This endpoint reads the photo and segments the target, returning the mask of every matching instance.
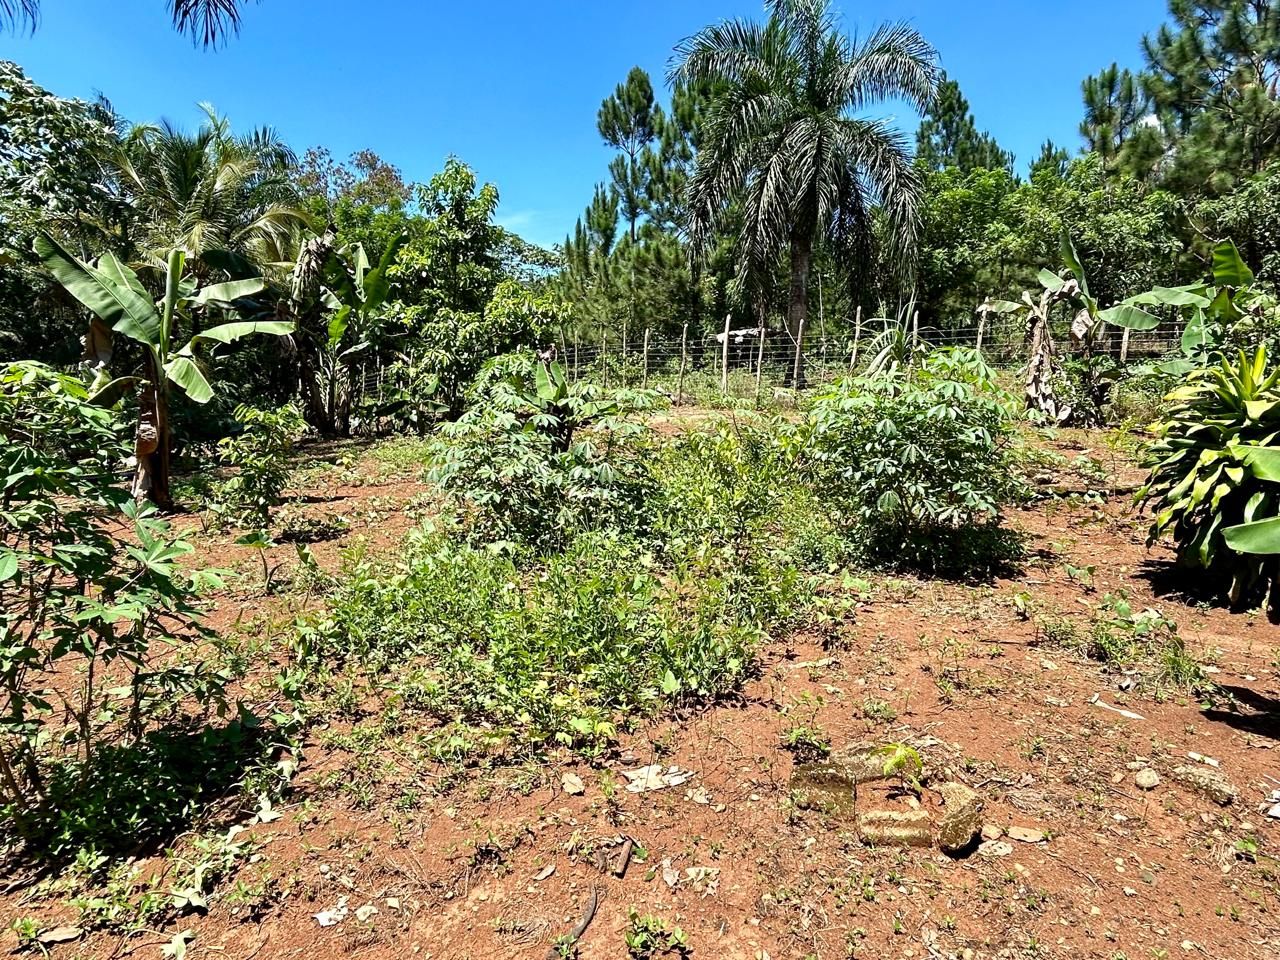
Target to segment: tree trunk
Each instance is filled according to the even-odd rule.
[[[803,321],[807,318],[808,302],[808,286],[812,260],[813,235],[809,230],[797,229],[792,234],[790,255],[791,281],[787,317],[787,326],[799,353],[799,360],[795,366],[793,388],[804,389],[806,385],[806,376],[803,352],[803,344],[799,342],[803,335]]]
[[[162,385],[158,386],[152,378],[144,388],[140,400],[140,410],[135,442],[136,469],[131,491],[135,501],[149,500],[163,510],[172,508],[170,481],[170,457],[171,435],[167,397]],[[154,370],[148,360],[150,374]]]

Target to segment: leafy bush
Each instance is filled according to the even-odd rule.
[[[489,359],[519,347],[538,345],[549,330],[555,330],[566,314],[566,305],[552,294],[537,295],[514,280],[505,280],[497,285],[490,300],[480,313],[446,307],[438,310],[434,305],[408,307],[403,323],[416,331],[424,350],[414,359],[417,365],[432,372],[437,379],[434,397],[448,409],[459,411],[465,388]]]
[[[202,666],[185,665],[169,654],[203,634],[193,602],[202,578],[183,575],[176,562],[192,549],[183,541],[170,539],[168,525],[132,502],[113,476],[126,451],[110,413],[89,404],[82,383],[33,363],[11,365],[0,374],[0,471],[6,515],[0,538],[0,813],[31,843],[55,853],[65,852],[50,830],[65,838],[83,833],[77,828],[53,827],[66,782],[87,786],[110,754],[137,747],[156,724],[190,714],[189,704],[222,706],[223,678]],[[101,827],[125,835],[137,827],[110,808],[96,811]],[[76,684],[63,682],[73,669],[82,677]]]
[[[1243,604],[1269,592],[1272,611],[1280,602],[1280,485],[1280,369],[1268,373],[1266,350],[1261,347],[1251,360],[1242,352],[1235,363],[1224,359],[1216,368],[1195,372],[1166,398],[1167,418],[1157,425],[1158,440],[1147,448],[1143,460],[1151,475],[1137,497],[1156,510],[1148,541],[1152,544],[1167,532],[1172,532],[1180,565],[1206,571],[1233,604]]]
[[[789,451],[784,446],[778,423],[757,424],[721,421],[709,432],[687,432],[664,444],[651,466],[656,489],[650,508],[653,540],[680,576],[713,581],[746,623],[775,624],[787,619],[805,592],[801,571],[825,569],[842,557],[844,542],[794,470]]]
[[[569,384],[560,365],[535,363],[531,374],[517,372],[493,383],[475,399],[474,406],[455,423],[445,426],[432,450],[432,476],[461,515],[474,540],[528,545],[548,549],[563,545],[580,532],[607,526],[632,530],[639,522],[638,505],[644,501],[643,457],[645,429],[632,414],[653,404],[655,395],[640,391],[604,391],[589,383]]]
[[[865,556],[946,573],[979,573],[1016,555],[1016,543],[999,525],[1001,507],[1020,491],[1011,452],[1015,436],[1004,397],[971,383],[940,377],[927,368],[917,377],[850,378],[817,399],[802,434],[802,449],[818,491]]]
[[[649,714],[662,701],[714,697],[733,689],[750,670],[759,631],[730,616],[717,589],[697,583],[665,582],[641,545],[601,533],[582,535],[564,551],[522,570],[509,555],[455,543],[437,531],[424,529],[410,536],[404,559],[389,570],[385,563],[358,562],[330,602],[331,617],[300,637],[305,661],[314,670],[332,658],[365,666],[373,679],[394,676],[396,693],[406,707],[434,715],[471,750],[486,745],[497,750],[561,744],[595,755],[615,739],[618,724]]]
[[[219,441],[218,452],[222,462],[237,472],[219,488],[216,508],[235,522],[265,524],[269,519],[271,508],[279,504],[289,473],[289,457],[296,441],[306,431],[306,423],[299,411],[291,403],[274,410],[264,410],[245,405],[236,407],[235,418],[243,426],[240,434]]]

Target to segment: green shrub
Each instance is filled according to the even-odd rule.
[[[937,376],[926,368],[922,375],[848,379],[816,400],[799,442],[815,487],[866,558],[952,574],[982,573],[1018,554],[1016,540],[1000,527],[1000,509],[1020,492],[1012,454],[1015,437],[1003,394],[971,383]]]
[[[246,405],[236,407],[235,416],[242,428],[239,434],[220,440],[218,450],[220,459],[236,473],[218,489],[215,510],[238,524],[265,524],[269,519],[271,508],[279,504],[289,476],[289,457],[297,440],[306,431],[306,423],[298,410],[291,404],[272,410],[264,410]]]
[[[650,506],[652,537],[677,577],[713,582],[741,622],[767,627],[787,621],[803,598],[807,588],[802,570],[824,570],[843,555],[843,541],[799,477],[779,434],[781,424],[721,421],[710,431],[685,433],[665,443],[651,464],[656,491]]]
[[[403,559],[391,570],[383,562],[359,561],[330,601],[330,617],[301,637],[304,656],[313,670],[332,660],[363,666],[374,680],[393,675],[395,691],[406,706],[435,716],[466,750],[482,744],[504,750],[562,744],[595,755],[614,741],[619,723],[648,715],[662,702],[713,698],[732,690],[750,672],[760,632],[734,616],[713,584],[660,578],[653,557],[639,544],[602,533],[584,534],[558,553],[523,569],[502,552],[455,543],[436,530],[412,533]]]
[[[192,550],[147,508],[132,503],[114,475],[126,452],[111,413],[89,404],[82,383],[34,363],[21,363],[0,371],[0,471],[5,522],[0,527],[0,830],[15,829],[35,849],[61,856],[72,842],[137,844],[149,807],[89,802],[109,759],[134,756],[159,724],[196,721],[200,708],[222,707],[225,678],[202,665],[183,664],[178,654],[193,641],[205,636],[193,601],[204,577],[184,575],[176,564]],[[82,801],[65,813],[65,799],[78,792]]]
[[[433,478],[459,513],[471,537],[480,542],[502,542],[551,549],[564,545],[580,532],[599,528],[634,529],[641,519],[639,508],[645,498],[645,427],[632,415],[656,402],[653,394],[637,391],[604,391],[589,383],[568,384],[561,366],[537,363],[530,375],[518,372],[494,382],[474,399],[474,406],[455,423],[446,426],[431,449]]]
[[[1167,532],[1172,532],[1179,563],[1188,568],[1205,570],[1215,588],[1223,590],[1232,604],[1249,603],[1269,593],[1273,613],[1280,602],[1280,559],[1280,533],[1271,534],[1269,551],[1264,534],[1280,527],[1280,416],[1280,369],[1268,373],[1265,349],[1259,349],[1251,360],[1242,352],[1235,363],[1224,359],[1216,368],[1195,372],[1166,398],[1167,417],[1157,426],[1158,440],[1147,448],[1143,460],[1151,475],[1137,497],[1156,511],[1148,540],[1152,544]],[[1241,535],[1255,530],[1253,538]]]

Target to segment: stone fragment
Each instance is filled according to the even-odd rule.
[[[1012,845],[1005,841],[1001,840],[988,840],[980,844],[978,848],[979,855],[986,857],[1001,857],[1010,855],[1013,851]]]
[[[1135,778],[1135,782],[1138,787],[1144,790],[1151,790],[1158,786],[1161,780],[1158,774],[1153,770],[1149,768],[1144,768],[1136,773]]]
[[[982,825],[981,830],[981,836],[984,841],[1000,840],[1004,834],[1003,828],[995,824],[987,823]]]
[[[1034,844],[1043,842],[1046,838],[1044,833],[1037,829],[1018,826],[1010,826],[1007,832],[1008,836],[1012,839],[1021,842]]]
[[[1228,778],[1217,769],[1202,766],[1194,767],[1180,766],[1171,771],[1174,779],[1223,806],[1231,805],[1238,796],[1238,789]]]
[[[968,786],[954,781],[941,784],[938,789],[944,804],[938,834],[938,846],[945,852],[955,852],[967,848],[981,827],[982,800],[979,794]]]
[[[932,844],[932,822],[925,810],[868,810],[857,815],[857,828],[860,839],[867,844],[912,847],[926,847]]]

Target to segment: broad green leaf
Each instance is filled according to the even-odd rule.
[[[1280,554],[1280,516],[1226,528],[1222,530],[1224,541],[1232,550],[1249,555],[1273,555]]]
[[[165,282],[166,291],[162,304],[159,350],[162,357],[167,356],[171,348],[171,339],[174,328],[174,317],[181,296],[180,292],[183,279],[186,255],[184,250],[175,247],[168,255]]]
[[[116,258],[114,254],[108,251],[102,254],[97,263],[97,271],[110,279],[127,287],[141,299],[149,303],[152,301],[152,296],[141,283],[134,271],[123,264]]]
[[[112,407],[125,395],[127,391],[144,382],[142,378],[134,376],[128,376],[113,379],[98,387],[88,397],[88,403],[101,407]]]
[[[400,234],[388,244],[381,257],[378,266],[364,278],[363,287],[364,310],[368,311],[380,308],[390,294],[391,286],[387,274],[401,248],[407,240],[407,234]]]
[[[1184,330],[1181,340],[1181,348],[1184,354],[1189,356],[1194,355],[1208,343],[1209,337],[1203,309],[1197,308],[1193,313]]]
[[[185,349],[189,352],[191,346],[201,341],[213,341],[228,344],[246,336],[254,334],[285,335],[293,333],[295,328],[293,323],[288,321],[237,321],[214,326],[195,335]]]
[[[170,359],[164,366],[168,378],[181,387],[191,400],[197,403],[207,403],[213,396],[213,390],[195,358],[186,354],[179,354]]]
[[[1280,404],[1280,400],[1251,400],[1244,403],[1247,418],[1252,421],[1261,421],[1274,409]]]
[[[1207,307],[1211,301],[1205,294],[1203,284],[1179,287],[1157,287],[1129,298],[1123,302],[1142,305],[1185,307]]]
[[[550,402],[554,400],[556,396],[556,390],[551,380],[547,366],[544,364],[539,363],[536,368],[535,372],[536,386],[536,392],[539,398],[546,402]]]
[[[1076,248],[1068,233],[1064,229],[1061,240],[1061,250],[1063,259],[1066,264],[1079,284],[1082,292],[1086,299],[1091,297],[1087,280],[1084,269]]]
[[[1245,445],[1235,448],[1237,453],[1242,456],[1244,462],[1249,468],[1254,477],[1265,481],[1280,482],[1280,448],[1253,447]]]
[[[1175,360],[1165,361],[1156,365],[1155,369],[1162,373],[1178,376],[1184,376],[1192,372],[1196,369],[1196,365],[1189,360],[1183,359],[1173,359]]]
[[[1158,318],[1136,306],[1121,303],[1101,312],[1099,316],[1105,321],[1115,326],[1140,331],[1153,329],[1160,323]]]
[[[1229,289],[1224,287],[1218,291],[1210,305],[1206,309],[1206,314],[1222,324],[1230,324],[1240,319],[1243,315],[1240,309],[1236,306]]]
[[[1041,269],[1038,274],[1039,282],[1047,289],[1054,292],[1061,290],[1064,285],[1064,281],[1054,273],[1047,269]]]
[[[92,267],[72,255],[48,234],[40,234],[34,241],[35,251],[55,279],[73,296],[116,331],[147,345],[157,345],[160,335],[160,318],[150,298],[137,292],[135,275],[133,281],[112,279],[117,270],[122,277],[128,269],[112,259],[110,273]]]
[[[1254,275],[1242,259],[1234,242],[1229,239],[1216,244],[1213,253],[1213,275],[1215,286],[1238,288],[1249,286],[1254,281]]]
[[[343,305],[335,314],[329,322],[327,330],[329,346],[331,350],[339,344],[345,334],[348,327],[352,309],[349,305]]]
[[[194,299],[197,303],[206,305],[211,303],[224,304],[229,304],[237,300],[260,292],[265,289],[265,282],[260,278],[238,280],[206,286],[198,292]]]
[[[16,553],[6,550],[0,553],[0,582],[6,581],[10,579],[17,573],[18,567],[18,559]]]

